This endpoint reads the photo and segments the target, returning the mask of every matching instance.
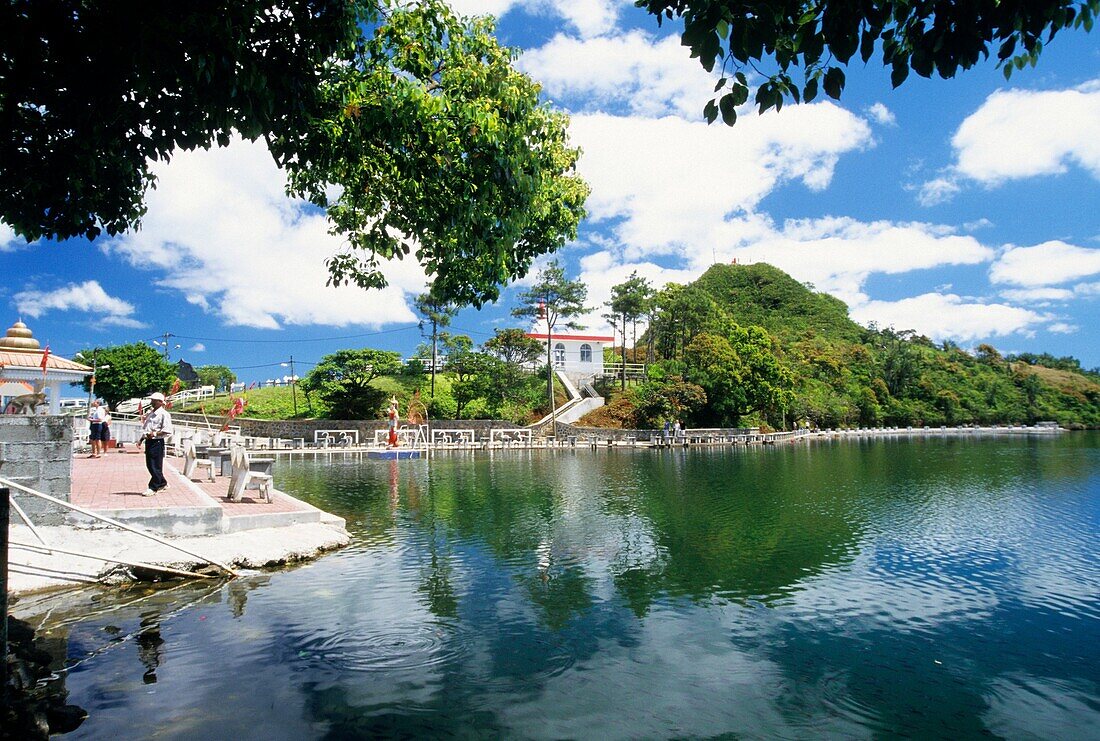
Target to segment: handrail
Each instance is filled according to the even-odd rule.
[[[35,490],[0,476],[0,485],[11,487],[53,503],[67,508],[106,523],[151,540],[220,568],[228,574],[235,577],[240,575],[235,570],[219,562],[191,551],[148,532],[125,524],[121,522]]]
[[[189,577],[196,577],[210,579],[215,577],[205,574],[185,571],[169,567],[135,561],[129,561],[116,558],[63,549],[50,546],[42,546],[14,541],[10,541],[8,546],[39,552],[44,551],[48,554],[58,553],[123,565],[159,571],[166,573]],[[31,565],[26,568],[36,568]]]

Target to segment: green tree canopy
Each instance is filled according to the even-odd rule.
[[[843,69],[856,54],[865,63],[877,55],[890,70],[893,87],[901,86],[911,71],[921,76],[950,78],[994,54],[1008,79],[1013,70],[1036,64],[1044,45],[1063,29],[1080,28],[1090,32],[1095,18],[1100,12],[1100,0],[968,0],[956,2],[935,2],[931,0],[886,0],[878,2],[849,2],[845,0],[752,0],[737,3],[726,0],[636,0],[635,5],[662,19],[683,18],[682,42],[709,72],[719,65],[722,75],[714,91],[721,94],[706,104],[704,114],[711,123],[720,115],[729,126],[736,122],[736,108],[748,100],[749,84],[746,74],[759,71],[767,77],[757,90],[754,101],[761,113],[773,107],[778,111],[787,100],[810,102],[821,92],[839,100],[846,82]]]
[[[741,416],[787,404],[792,400],[793,376],[779,362],[772,349],[772,339],[764,329],[757,326],[742,328],[733,324],[727,337],[707,332],[701,333],[685,348],[685,362],[688,368],[687,379],[701,386],[706,393],[709,408],[720,423],[737,425]]]
[[[228,389],[232,383],[236,382],[237,378],[236,374],[229,368],[223,365],[206,365],[197,367],[195,371],[199,378],[200,384],[213,386],[219,389]]]
[[[510,365],[521,366],[535,362],[543,351],[543,346],[539,341],[527,336],[523,330],[518,328],[494,329],[494,336],[482,344],[484,350]]]
[[[329,406],[329,417],[336,419],[362,419],[377,418],[382,412],[387,397],[384,391],[370,384],[378,376],[396,374],[401,368],[400,355],[395,352],[367,349],[346,349],[325,356],[299,384],[307,394],[316,394]]]
[[[452,354],[448,359],[448,371],[453,375],[452,393],[456,403],[456,419],[461,419],[468,406],[473,402],[493,395],[499,398],[499,393],[493,392],[500,382],[505,363],[489,353],[470,351]]]
[[[573,172],[578,152],[566,144],[566,117],[539,100],[539,86],[513,68],[515,53],[496,44],[489,19],[460,20],[441,0],[240,0],[194,4],[133,3],[108,0],[13,0],[0,8],[0,218],[29,240],[120,233],[140,225],[146,191],[154,182],[150,163],[169,159],[176,150],[228,144],[234,132],[248,139],[264,138],[277,163],[288,173],[288,191],[326,210],[336,234],[346,239],[348,249],[329,260],[330,282],[373,287],[384,285],[379,262],[412,254],[433,280],[437,295],[476,305],[497,297],[500,283],[526,274],[531,259],[554,250],[574,236],[588,188]]]
[[[95,394],[104,399],[111,408],[115,407],[119,402],[157,392],[167,393],[176,375],[176,366],[167,362],[157,350],[142,343],[112,346],[81,352],[90,358],[94,352],[97,363]],[[81,384],[86,392],[90,390],[90,377]]]
[[[587,286],[580,281],[567,279],[560,263],[556,259],[550,261],[539,273],[533,286],[518,296],[520,304],[512,310],[513,316],[529,318],[537,321],[545,328],[547,337],[546,349],[548,396],[552,414],[554,410],[552,347],[553,330],[560,324],[566,328],[575,329],[584,328],[573,319],[590,310],[584,305],[587,295]]]
[[[637,344],[637,323],[648,311],[649,303],[653,295],[653,290],[648,280],[639,276],[635,270],[624,283],[613,285],[611,298],[605,305],[620,318],[625,347],[626,328],[629,323],[632,329],[632,347]]]

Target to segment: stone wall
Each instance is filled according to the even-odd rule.
[[[302,439],[312,444],[316,430],[358,430],[361,442],[374,440],[374,431],[387,429],[386,420],[265,420],[238,418],[231,423],[240,428],[243,435],[263,438]],[[557,436],[563,438],[575,436],[582,440],[592,438],[619,441],[634,437],[638,442],[661,439],[661,429],[627,430],[581,427],[561,422],[557,422]],[[432,430],[474,429],[478,438],[488,437],[491,429],[515,429],[522,426],[510,422],[498,420],[429,420]],[[692,437],[721,438],[759,434],[759,428],[724,428],[691,431]],[[203,421],[202,415],[174,414],[173,419],[184,424],[187,420]]]
[[[0,476],[59,499],[69,501],[71,490],[72,418],[60,416],[32,416],[0,415]],[[12,488],[13,499],[38,525],[58,525],[64,523],[65,509]],[[12,521],[20,521],[14,510],[11,515]]]
[[[639,442],[652,441],[659,441],[662,437],[662,429],[613,429],[582,427],[558,422],[557,428],[557,437],[577,437],[581,442],[589,439],[621,441],[632,438]],[[709,439],[713,438],[722,439],[732,437],[742,437],[759,434],[759,428],[709,428],[705,430],[687,430],[686,434],[692,438],[698,438]]]
[[[387,429],[387,422],[383,420],[264,420],[245,418],[237,418],[231,424],[240,428],[242,434],[248,436],[289,439],[302,438],[309,442],[314,441],[314,432],[318,430],[359,430],[360,440],[373,440],[375,430]],[[429,420],[431,429],[474,429],[479,436],[487,436],[491,429],[517,429],[517,424],[499,420]],[[203,422],[202,415],[180,414],[173,414],[173,419],[180,424],[185,424],[189,421]]]

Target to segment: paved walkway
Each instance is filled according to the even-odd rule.
[[[229,477],[217,476],[215,481],[184,478],[180,472],[183,467],[182,458],[166,457],[164,469],[170,487],[151,497],[143,497],[149,478],[142,451],[134,448],[109,451],[98,459],[79,454],[73,459],[71,500],[73,504],[114,517],[120,513],[136,515],[169,514],[173,510],[194,512],[196,508],[218,510],[210,513],[217,518],[250,518],[256,515],[320,512],[311,506],[277,490],[273,491],[273,500],[270,504],[264,501],[257,491],[247,490],[240,503],[227,500]],[[245,522],[241,520],[229,526],[235,530]]]

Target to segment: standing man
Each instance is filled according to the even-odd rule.
[[[163,475],[163,463],[165,455],[166,440],[173,432],[171,416],[164,407],[165,399],[163,393],[157,392],[150,395],[151,409],[145,416],[142,423],[142,437],[140,442],[144,443],[146,465],[151,477],[148,488],[143,492],[143,496],[150,497],[163,490],[168,488],[168,483]]]

